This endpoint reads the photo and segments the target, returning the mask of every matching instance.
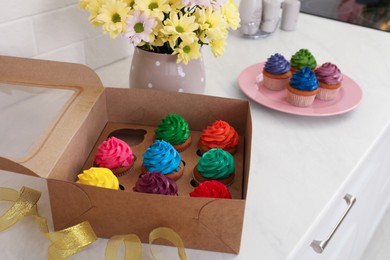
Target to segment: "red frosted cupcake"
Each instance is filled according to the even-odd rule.
[[[94,165],[98,167],[108,168],[117,176],[123,175],[129,170],[130,170],[134,163],[135,158],[133,154],[132,150],[129,145],[125,142],[115,137],[110,137],[105,141],[98,146],[98,149],[95,155],[94,161]]]
[[[226,122],[222,120],[218,120],[214,122],[214,123],[203,130],[198,144],[201,154],[208,151],[213,148],[219,148],[229,152],[233,154],[237,151],[239,140],[238,134],[234,128]]]
[[[175,181],[172,179],[159,172],[153,172],[151,173],[141,174],[138,179],[133,190],[133,191],[138,192],[155,194],[166,195],[177,195],[178,191],[178,189]]]
[[[217,198],[232,199],[231,194],[228,188],[223,184],[217,181],[212,180],[212,181],[203,182],[193,189],[195,190],[191,192],[188,194],[192,197],[198,197],[213,198]]]

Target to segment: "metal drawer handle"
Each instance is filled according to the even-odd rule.
[[[321,241],[315,240],[314,239],[310,245],[314,250],[316,252],[320,254],[321,253],[324,251],[327,245],[337,230],[352,207],[356,201],[356,198],[353,196],[349,194],[344,195],[344,199],[346,202],[348,206],[344,213],[335,226],[329,236],[325,239]]]

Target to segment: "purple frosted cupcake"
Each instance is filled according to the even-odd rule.
[[[277,90],[275,91],[286,89],[287,86],[291,77],[290,64],[284,57],[282,54],[276,53],[267,59],[263,69],[263,85],[267,88],[271,90]]]
[[[152,173],[142,174],[140,175],[133,189],[133,191],[138,192],[155,194],[166,195],[177,195],[178,189],[175,181],[170,178],[159,172],[150,172]]]
[[[343,76],[339,68],[335,65],[329,62],[322,65],[315,70],[315,74],[319,82],[319,91],[315,98],[322,100],[326,100],[324,101],[332,100],[336,97],[342,85]]]

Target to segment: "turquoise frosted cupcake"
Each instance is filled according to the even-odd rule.
[[[141,169],[144,174],[154,172],[160,172],[170,178],[174,180],[178,179],[183,175],[184,171],[184,164],[181,159],[179,152],[169,143],[165,141],[161,140],[156,140],[150,147],[146,149],[145,153],[143,153],[143,163]]]
[[[202,183],[206,181],[216,180],[226,185],[230,185],[233,181],[235,176],[235,168],[234,157],[230,153],[219,148],[213,148],[203,154],[201,158],[199,158],[198,163],[195,167],[193,171],[193,175],[195,182]]]

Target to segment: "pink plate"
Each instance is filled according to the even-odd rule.
[[[253,100],[262,105],[275,110],[296,115],[311,116],[330,116],[345,113],[352,110],[359,104],[363,97],[363,93],[360,87],[352,79],[345,75],[343,75],[343,86],[340,90],[337,97],[333,100],[329,101],[323,101],[316,99],[310,107],[297,107],[292,105],[287,102],[286,95],[287,90],[275,91],[270,90],[264,87],[262,83],[262,73],[264,62],[252,65],[242,71],[239,76],[238,79],[239,86],[243,93]]]

